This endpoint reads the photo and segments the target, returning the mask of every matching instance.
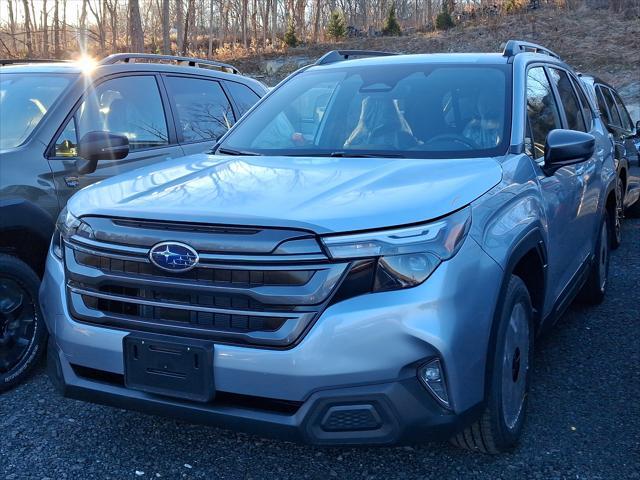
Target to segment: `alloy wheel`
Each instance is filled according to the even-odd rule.
[[[7,372],[16,366],[22,359],[26,353],[33,338],[36,321],[36,309],[35,304],[28,291],[12,278],[0,277],[0,372]]]
[[[524,406],[529,366],[529,353],[530,343],[529,322],[525,307],[522,303],[517,303],[514,307],[511,314],[505,335],[502,371],[502,407],[505,423],[509,429],[513,429],[517,423]]]

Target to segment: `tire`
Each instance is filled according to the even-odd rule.
[[[622,244],[622,219],[624,216],[624,184],[621,178],[617,178],[616,195],[616,202],[615,217],[612,222],[610,245],[612,249],[616,249]]]
[[[48,336],[38,302],[38,295],[40,280],[36,274],[26,263],[12,256],[0,254],[0,392],[6,391],[23,381],[37,364],[42,355]]]
[[[634,204],[630,206],[625,209],[625,216],[628,217],[636,218],[640,218],[640,199],[638,199]]]
[[[595,258],[590,270],[587,281],[579,293],[579,300],[584,303],[593,305],[600,304],[604,299],[608,285],[608,278],[610,259],[610,249],[611,227],[609,224],[609,215],[605,210],[605,215],[601,222],[595,251]]]
[[[494,348],[490,352],[487,361],[489,371],[487,405],[480,419],[452,438],[451,442],[458,447],[490,454],[495,454],[511,450],[516,446],[523,428],[527,406],[533,348],[533,310],[529,293],[523,281],[515,275],[511,275],[500,313],[496,318],[498,322]]]

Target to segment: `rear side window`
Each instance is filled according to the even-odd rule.
[[[193,78],[171,76],[166,78],[166,85],[175,106],[178,125],[178,131],[182,136],[182,142],[193,142],[217,140],[234,124],[234,118],[231,106],[221,86],[217,81]]]
[[[232,97],[238,110],[239,117],[243,115],[261,98],[248,87],[242,84],[228,81],[226,84],[230,94]]]
[[[602,92],[611,117],[610,120],[611,125],[618,128],[622,128],[621,119],[615,104],[613,97],[609,88],[602,88]]]
[[[607,125],[611,124],[611,118],[608,112],[608,108],[604,99],[604,96],[601,87],[596,87],[596,94],[598,105],[598,109],[600,112],[603,119]]]
[[[619,113],[621,117],[621,124],[624,130],[630,131],[633,130],[633,123],[624,103],[615,90],[611,90],[617,105]]]
[[[549,69],[551,80],[555,86],[558,92],[560,101],[563,107],[567,121],[567,127],[572,130],[581,131],[586,131],[582,110],[572,86],[570,79],[566,72],[553,68]]]
[[[579,99],[582,106],[583,116],[587,132],[591,129],[593,119],[591,106],[583,89],[581,86],[579,81],[572,77],[572,82],[575,90],[578,94]]]
[[[547,135],[551,130],[561,128],[561,122],[558,107],[547,75],[542,67],[533,67],[528,71],[527,78],[527,112],[529,127],[529,133],[525,141],[525,146],[528,154],[536,158],[544,157],[544,147]]]

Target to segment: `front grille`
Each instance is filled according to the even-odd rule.
[[[160,222],[134,221],[88,217],[83,219],[98,231],[97,238],[89,239],[75,237],[65,240],[65,262],[67,277],[67,293],[71,313],[77,321],[119,328],[211,339],[221,342],[276,347],[287,347],[298,339],[325,308],[349,267],[347,263],[331,263],[322,253],[315,239],[306,232],[290,230],[272,232],[253,228],[193,226],[183,229],[173,223],[166,227]],[[191,243],[199,246],[200,261],[195,269],[182,273],[166,272],[149,262],[148,253],[151,246],[167,240],[167,230],[172,230],[171,240],[176,238],[176,232],[185,232]]]
[[[196,280],[200,282],[240,284],[249,286],[266,285],[303,285],[308,282],[314,272],[308,270],[292,271],[264,270],[257,269],[253,270],[240,270],[217,268],[196,268],[188,272],[180,274],[180,278]],[[75,258],[79,264],[99,269],[111,273],[125,273],[172,278],[168,272],[163,272],[151,264],[138,261],[117,259],[83,252],[75,251]]]

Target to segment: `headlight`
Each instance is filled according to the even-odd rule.
[[[448,260],[456,254],[468,232],[471,222],[470,208],[466,207],[450,215],[435,221],[419,225],[394,229],[349,235],[326,236],[321,240],[333,259],[349,259],[378,258],[373,289],[377,291],[413,287],[425,281],[441,262]]]
[[[78,235],[87,238],[93,238],[94,236],[93,231],[88,224],[75,216],[65,207],[60,214],[57,221],[56,226],[63,238],[67,239],[74,235]]]

